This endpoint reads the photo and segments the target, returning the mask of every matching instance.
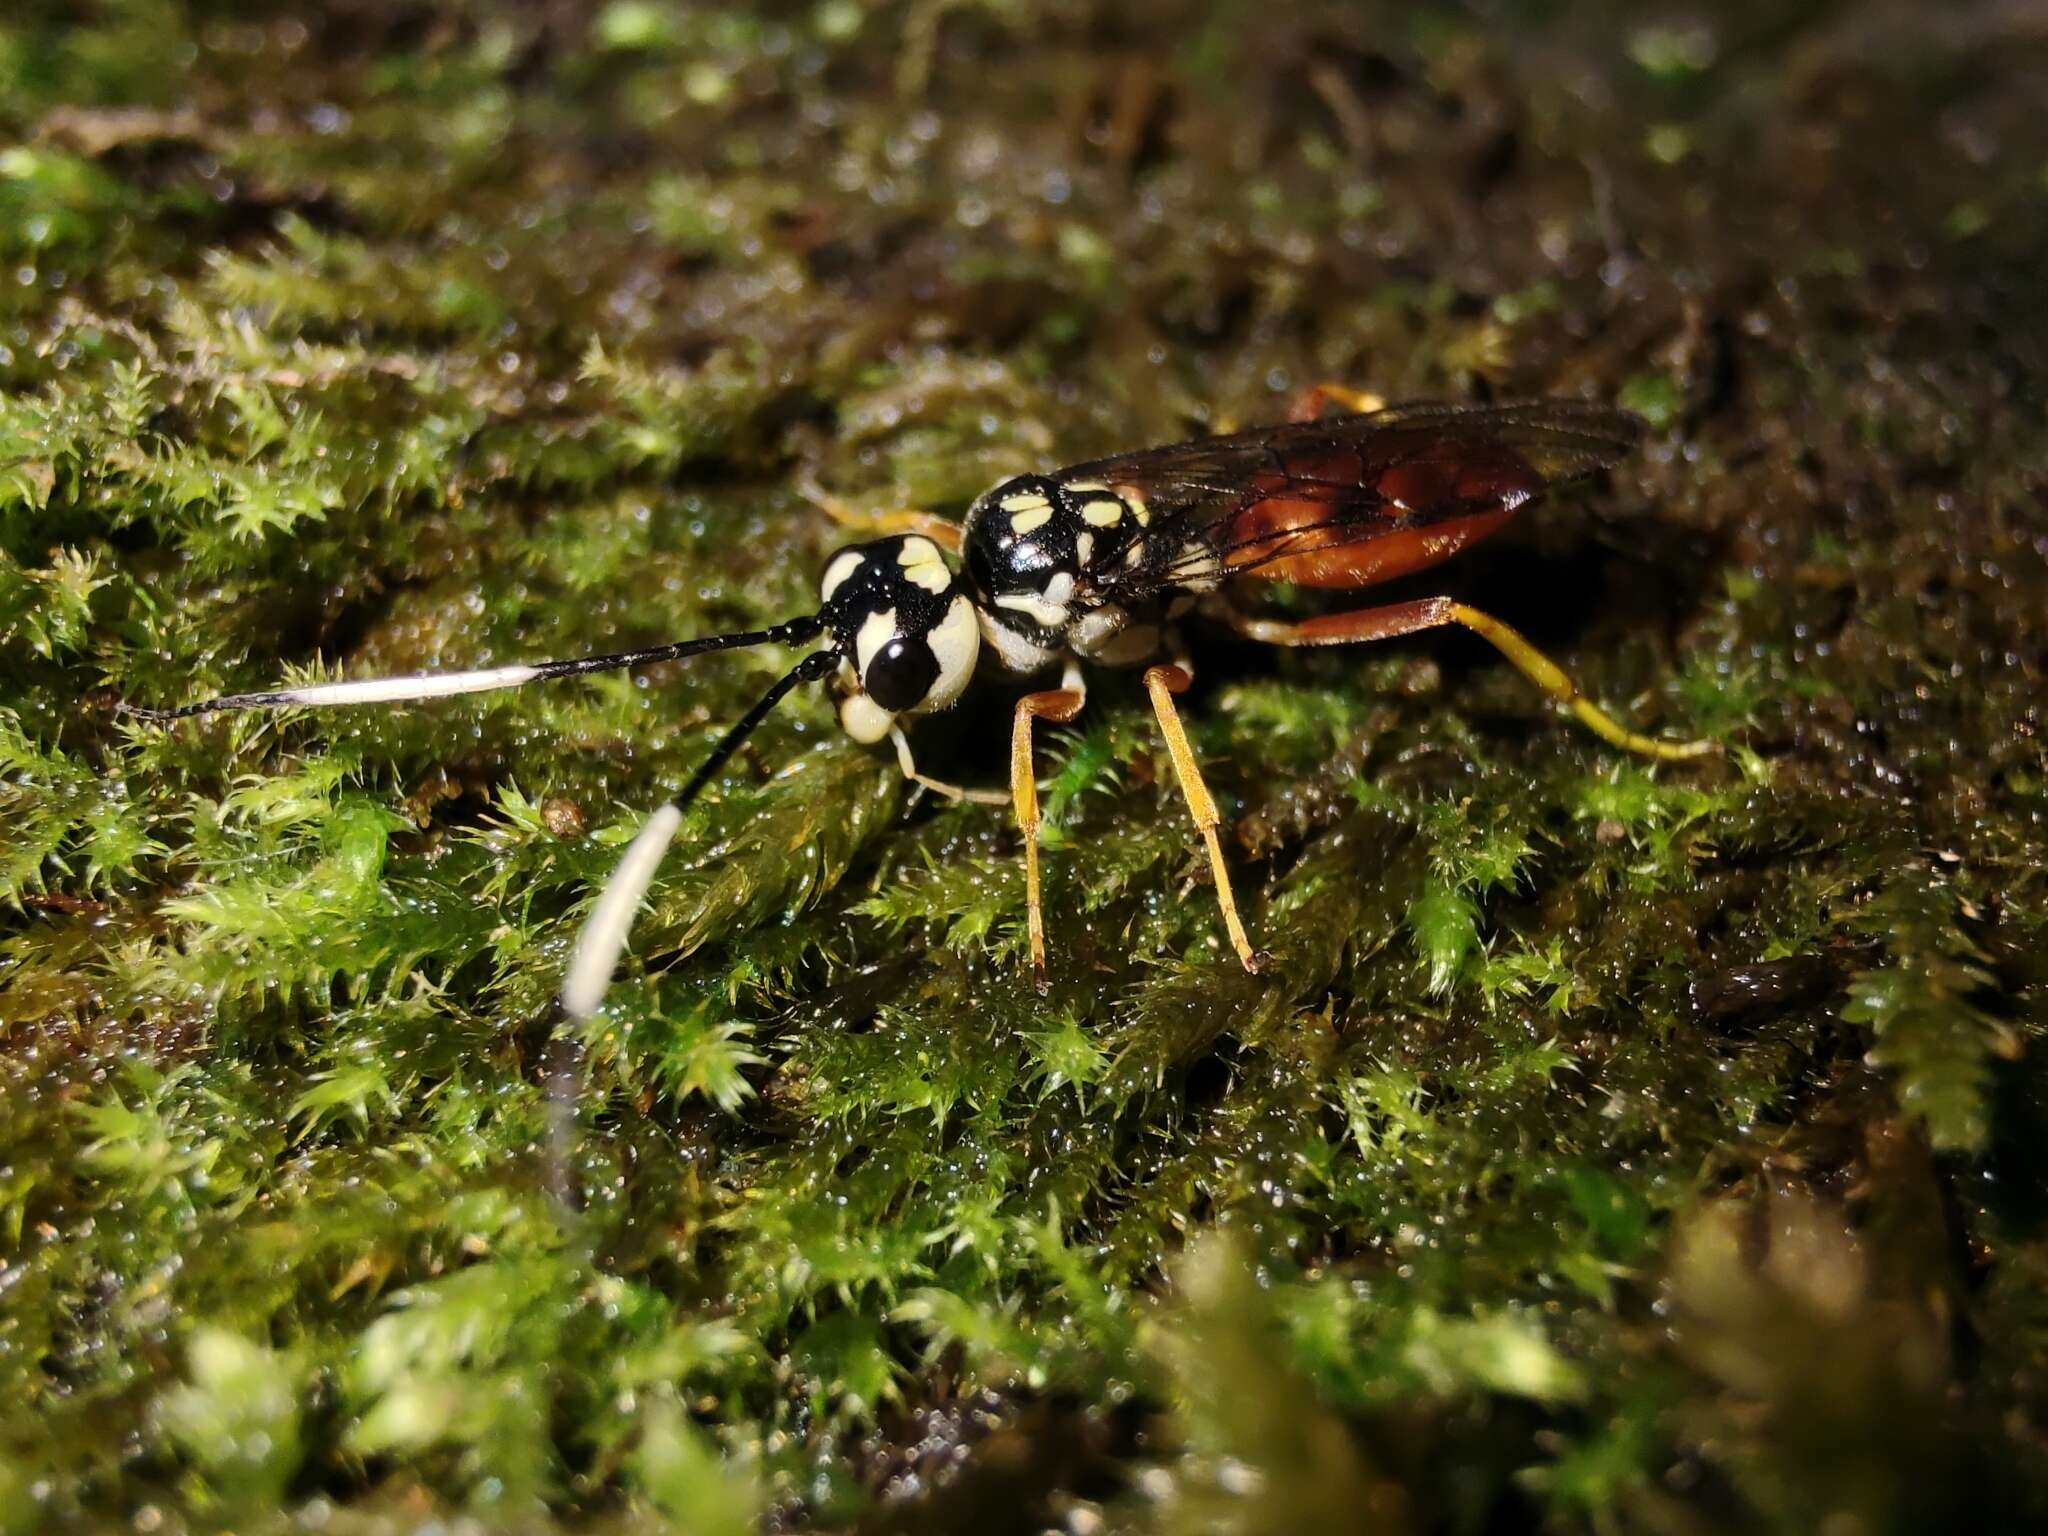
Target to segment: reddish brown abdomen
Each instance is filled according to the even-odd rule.
[[[1325,588],[1363,587],[1434,565],[1494,532],[1545,484],[1542,476],[1519,455],[1498,445],[1446,444],[1407,455],[1389,466],[1369,466],[1353,451],[1291,456],[1285,467],[1255,478],[1254,490],[1269,491],[1234,516],[1226,532],[1226,567],[1248,577]]]

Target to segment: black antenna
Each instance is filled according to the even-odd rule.
[[[679,813],[686,810],[742,743],[762,722],[787,694],[802,683],[823,678],[835,667],[839,659],[837,651],[826,649],[807,656],[773,685],[741,719],[732,726],[671,802]]]
[[[787,694],[800,684],[827,676],[840,662],[838,651],[828,648],[808,655],[780,679],[724,735],[678,793],[648,817],[621,858],[580,932],[560,994],[564,1010],[571,1019],[589,1018],[600,1005],[633,921],[660,861],[681,826],[685,812],[741,744]]]
[[[800,643],[816,637],[823,628],[822,618],[810,614],[756,631],[702,637],[634,651],[567,660],[555,660],[460,672],[425,673],[327,683],[224,696],[170,709],[147,708],[122,701],[115,706],[120,713],[151,721],[166,722],[230,710],[402,702],[509,688],[531,682],[646,665],[716,651],[774,643]]]

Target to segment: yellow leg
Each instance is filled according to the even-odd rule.
[[[1149,666],[1143,678],[1157,716],[1175,772],[1195,824],[1203,838],[1226,931],[1246,971],[1257,973],[1260,958],[1250,945],[1237,910],[1218,835],[1220,815],[1199,770],[1172,697],[1190,687],[1191,677],[1182,666]]]
[[[1709,740],[1675,742],[1655,739],[1630,730],[1583,695],[1568,675],[1515,629],[1493,616],[1443,596],[1369,609],[1321,616],[1297,623],[1262,620],[1223,610],[1223,616],[1245,635],[1264,642],[1292,646],[1344,644],[1387,639],[1447,624],[1458,624],[1484,637],[1546,694],[1604,740],[1624,749],[1662,760],[1685,760],[1716,750],[1718,744]]]
[[[1078,669],[1070,664],[1061,688],[1029,694],[1018,701],[1014,712],[1011,760],[1011,796],[1016,819],[1023,838],[1026,872],[1027,924],[1035,988],[1043,995],[1049,988],[1041,901],[1038,839],[1040,816],[1033,766],[1033,720],[1042,717],[1060,724],[1074,718],[1085,704],[1085,689]]]
[[[958,554],[961,547],[961,525],[936,515],[913,509],[901,509],[890,511],[855,509],[842,499],[828,492],[814,479],[807,476],[798,481],[797,490],[841,527],[867,537],[880,537],[895,533],[914,532],[929,538],[950,553]]]
[[[1370,414],[1384,409],[1387,403],[1384,397],[1372,392],[1355,390],[1334,383],[1322,382],[1310,387],[1297,398],[1290,412],[1289,419],[1295,422],[1309,422],[1319,419],[1329,404],[1335,403],[1347,411],[1360,414]]]

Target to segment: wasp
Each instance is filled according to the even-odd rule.
[[[1434,566],[1495,532],[1539,495],[1617,463],[1636,446],[1642,422],[1625,411],[1561,400],[1491,405],[1383,404],[1374,397],[1320,385],[1280,424],[1131,452],[1003,481],[974,501],[958,524],[919,510],[859,515],[811,487],[829,513],[876,535],[836,550],[823,566],[817,611],[769,627],[584,658],[281,688],[160,709],[122,706],[130,714],[162,722],[222,711],[420,701],[661,662],[744,646],[815,645],[722,736],[676,795],[647,818],[601,891],[579,936],[560,994],[565,1013],[580,1020],[597,1011],[653,876],[693,802],[782,698],[808,682],[829,684],[846,734],[864,745],[892,741],[905,777],[946,797],[1010,802],[1022,837],[1030,961],[1038,990],[1048,988],[1038,842],[1040,812],[1032,759],[1035,722],[1070,722],[1086,703],[1084,663],[1143,668],[1142,681],[1207,859],[1228,940],[1248,972],[1261,964],[1239,913],[1219,837],[1220,814],[1192,752],[1175,700],[1193,681],[1176,626],[1196,614],[1267,645],[1324,646],[1385,640],[1444,625],[1460,625],[1488,641],[1545,694],[1614,746],[1660,759],[1685,759],[1713,749],[1712,741],[1661,741],[1630,730],[1581,693],[1566,673],[1505,622],[1444,595],[1284,620],[1244,611],[1239,600],[1265,582],[1348,592]],[[1059,674],[1058,686],[1027,692],[1014,706],[1007,794],[947,784],[919,772],[905,726],[955,704],[987,651],[1012,674]]]

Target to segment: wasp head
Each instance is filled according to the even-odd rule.
[[[934,541],[920,535],[903,535],[852,545],[833,554],[821,579],[821,618],[839,656],[840,717],[843,728],[857,741],[871,744],[887,736],[899,714],[922,714],[944,709],[955,703],[974,670],[980,642],[973,605]]]

